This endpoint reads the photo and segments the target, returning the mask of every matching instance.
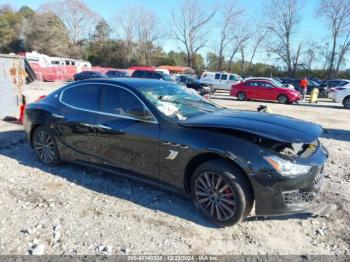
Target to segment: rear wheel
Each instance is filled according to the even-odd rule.
[[[326,90],[324,89],[323,88],[320,92],[320,93],[319,97],[322,98],[327,98],[328,96],[328,94]]]
[[[237,94],[237,98],[239,101],[243,101],[247,100],[247,97],[245,93],[243,92],[238,92]]]
[[[50,133],[48,128],[44,126],[40,126],[34,131],[32,143],[37,156],[42,163],[49,166],[55,166],[59,164],[60,160],[60,158],[57,146],[55,139]]]
[[[279,95],[278,98],[278,102],[281,104],[287,104],[289,101],[288,97],[285,95]]]
[[[350,96],[348,96],[343,100],[343,104],[346,109],[350,109]]]
[[[246,180],[240,169],[221,160],[212,160],[214,161],[209,161],[199,166],[194,173],[191,179],[191,194],[194,204],[204,216],[214,223],[221,226],[229,226],[241,222],[251,211],[253,203],[253,196],[251,188],[249,184]]]

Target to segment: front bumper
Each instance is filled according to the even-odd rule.
[[[255,211],[257,215],[269,216],[272,215],[282,215],[300,213],[312,212],[313,209],[316,209],[319,204],[314,201],[317,197],[323,183],[324,177],[323,168],[324,164],[328,157],[328,152],[320,145],[317,151],[308,159],[303,161],[311,162],[310,163],[313,167],[307,175],[299,176],[294,178],[282,177],[272,173],[270,176],[260,174],[255,176],[253,187],[254,187],[256,204]]]

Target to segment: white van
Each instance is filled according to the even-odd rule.
[[[200,79],[201,83],[210,85],[215,90],[226,90],[230,91],[232,86],[233,85],[237,84],[243,80],[238,74],[233,74],[225,72],[206,72],[208,71],[204,72],[203,73]]]

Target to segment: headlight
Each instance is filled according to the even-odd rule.
[[[310,166],[302,165],[293,163],[287,160],[280,158],[276,156],[266,156],[265,159],[274,169],[282,175],[284,176],[291,177],[295,177],[301,175],[303,175],[309,173],[312,167]]]

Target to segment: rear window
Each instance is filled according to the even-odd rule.
[[[234,81],[236,81],[238,79],[234,76],[236,75],[230,75],[229,80]]]
[[[64,90],[61,95],[60,101],[65,104],[69,106],[74,107],[78,109],[83,109],[97,111],[99,106],[100,88],[98,85],[92,84],[83,84],[85,85],[81,85],[70,87]]]
[[[218,73],[216,74],[215,75],[215,79],[218,80],[220,79],[220,74]]]

